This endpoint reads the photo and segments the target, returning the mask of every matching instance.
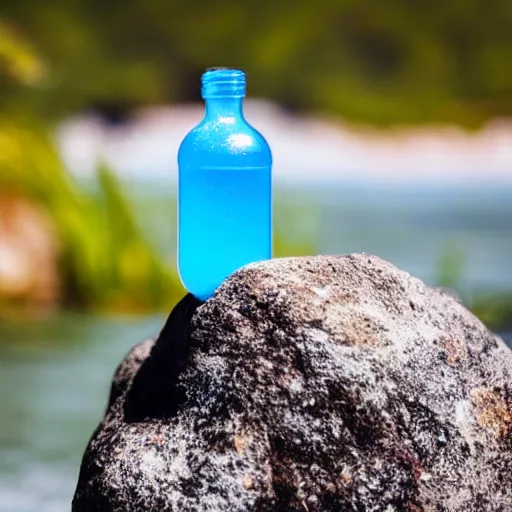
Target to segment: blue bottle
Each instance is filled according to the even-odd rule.
[[[246,89],[245,72],[235,69],[215,68],[205,72],[202,77],[202,94],[206,108],[205,117],[184,139],[178,152],[178,189],[178,266],[181,279],[186,289],[200,300],[205,300],[213,295],[214,291],[229,274],[248,263],[271,258],[272,236],[271,224],[272,206],[271,174],[272,158],[270,149],[263,136],[247,123],[243,115],[242,104]]]

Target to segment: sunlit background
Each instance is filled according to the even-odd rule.
[[[105,407],[112,372],[129,347],[158,331],[171,306],[184,294],[176,275],[176,153],[182,137],[202,118],[199,77],[205,68],[216,66],[243,67],[248,79],[247,119],[266,136],[274,152],[275,256],[370,251],[435,285],[453,288],[487,325],[512,342],[512,3],[508,0],[315,0],[218,0],[52,0],[2,0],[0,8],[0,390],[0,511],[5,512],[43,512],[69,510],[83,450]]]

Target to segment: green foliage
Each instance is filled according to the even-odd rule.
[[[55,0],[51,2],[3,0],[3,15],[20,29],[48,59],[51,73],[43,88],[21,90],[13,88],[8,80],[0,81],[0,108],[9,109],[13,106],[55,117],[67,115],[81,108],[99,104],[124,107],[159,102],[185,101],[197,98],[199,73],[206,68],[217,65],[242,67],[250,74],[249,95],[271,98],[298,109],[311,109],[343,116],[348,119],[379,124],[455,121],[470,126],[476,126],[490,117],[512,115],[512,3],[508,0],[438,0],[407,2],[400,0],[353,0],[302,2],[287,0],[248,0],[239,3],[232,0],[181,2],[177,0],[72,0]]]
[[[309,197],[302,197],[295,191],[293,195],[293,201],[287,200],[290,196],[285,191],[279,190],[274,193],[274,224],[277,228],[274,230],[273,245],[273,257],[305,256],[317,254],[319,243],[317,235],[317,228],[320,221],[318,217],[318,208],[313,199]]]
[[[488,326],[495,331],[503,331],[512,327],[512,293],[496,293],[494,294],[483,294],[478,296],[473,299],[471,306],[472,311]]]
[[[49,139],[42,134],[6,122],[0,128],[0,189],[5,193],[20,194],[30,198],[45,208],[57,229],[62,249],[61,262],[62,274],[66,289],[66,301],[77,306],[92,308],[149,309],[167,307],[178,299],[183,293],[181,286],[169,267],[155,252],[136,225],[130,206],[126,201],[115,178],[104,165],[98,171],[97,190],[93,194],[87,193],[74,182],[61,163]]]
[[[466,261],[465,254],[456,244],[448,244],[443,250],[439,258],[437,266],[437,275],[436,282],[438,286],[449,288],[456,290],[460,289],[460,284],[464,273]]]
[[[8,25],[0,20],[0,62],[5,73],[14,80],[26,85],[34,85],[40,82],[44,76],[45,68],[40,58],[30,44]]]
[[[492,330],[503,330],[512,327],[512,294],[505,292],[496,292],[492,293],[484,292],[474,292],[471,294],[461,288],[462,279],[465,271],[466,255],[461,249],[454,244],[449,244],[443,250],[438,261],[436,285],[453,289],[460,295],[466,305],[472,310],[474,314]]]

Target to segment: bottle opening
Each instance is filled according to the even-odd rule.
[[[219,67],[208,69],[202,76],[202,96],[204,99],[226,97],[237,98],[241,98],[245,97],[246,85],[246,77],[245,72],[239,69],[223,68]]]

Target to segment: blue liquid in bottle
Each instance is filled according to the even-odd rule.
[[[245,73],[240,70],[219,68],[206,71],[202,77],[202,94],[206,107],[205,118],[184,138],[178,153],[179,180],[178,213],[178,266],[181,279],[186,289],[200,300],[207,300],[224,279],[237,269],[249,263],[271,258],[271,202],[271,172],[272,158],[270,149],[263,136],[248,124],[243,115],[242,104],[245,93]]]

